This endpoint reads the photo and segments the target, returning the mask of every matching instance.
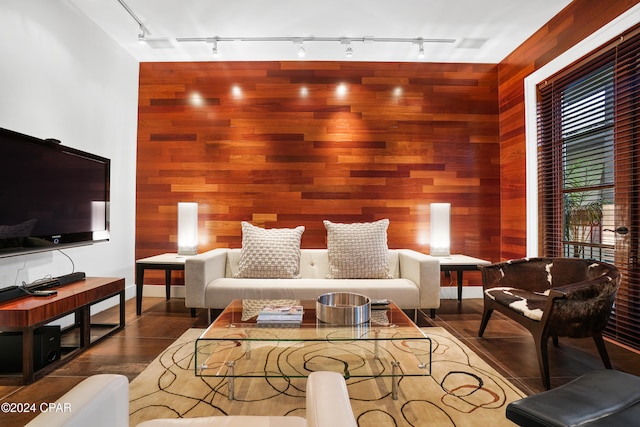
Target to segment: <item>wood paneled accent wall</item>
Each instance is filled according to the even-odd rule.
[[[142,63],[140,67],[137,179],[136,257],[176,251],[177,203],[181,200],[199,202],[199,252],[216,247],[241,247],[241,220],[269,228],[305,225],[302,247],[326,247],[326,233],[322,221],[359,222],[390,218],[389,247],[429,251],[429,202],[452,202],[452,251],[494,260],[499,258],[500,179],[499,168],[497,65],[467,64],[325,62],[203,62],[199,63]]]
[[[508,259],[526,256],[526,189],[525,174],[526,152],[525,129],[524,79],[529,75],[566,51],[591,34],[638,3],[638,0],[575,0],[499,64],[500,141],[501,163],[500,179],[501,183],[501,259]]]

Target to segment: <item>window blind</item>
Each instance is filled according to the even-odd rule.
[[[640,274],[638,264],[638,256],[640,229],[640,140],[640,37],[638,29],[634,29],[538,86],[538,166],[540,255],[556,257],[576,257],[600,260],[613,263],[620,269],[623,279],[606,333],[610,338],[640,350]]]

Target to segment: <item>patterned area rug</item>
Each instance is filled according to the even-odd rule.
[[[347,381],[352,407],[360,427],[371,426],[381,427],[392,426],[514,426],[504,417],[506,404],[525,395],[459,341],[442,328],[422,328],[433,341],[432,376],[404,377],[399,382],[397,401],[391,398],[391,378],[352,378]],[[130,425],[135,426],[142,421],[159,418],[185,418],[216,415],[296,415],[304,417],[305,397],[305,379],[242,378],[234,383],[235,400],[229,400],[227,378],[197,378],[194,373],[194,356],[195,340],[204,330],[192,328],[168,348],[141,373],[130,385]]]

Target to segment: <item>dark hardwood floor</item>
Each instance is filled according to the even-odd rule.
[[[207,312],[201,309],[193,319],[182,299],[144,298],[143,300],[143,313],[138,317],[135,313],[135,298],[126,302],[126,325],[125,329],[101,342],[33,384],[26,386],[16,385],[14,379],[0,378],[0,402],[43,403],[54,401],[86,377],[97,373],[118,373],[126,375],[131,381],[163,350],[190,327],[207,327]],[[479,355],[525,393],[531,394],[543,391],[533,340],[525,329],[498,313],[494,313],[483,338],[477,337],[482,310],[482,299],[466,299],[459,303],[455,300],[443,300],[434,320],[421,313],[418,320],[419,326],[440,326],[445,328]],[[551,384],[555,387],[591,370],[602,368],[602,363],[591,339],[561,339],[558,349],[549,344]],[[620,370],[640,375],[640,355],[608,342],[607,346],[614,368]],[[22,426],[37,414],[31,413],[0,413],[0,423],[3,427]],[[94,322],[113,322],[117,320],[117,309],[110,309],[95,316]]]

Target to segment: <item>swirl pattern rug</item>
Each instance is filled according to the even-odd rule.
[[[513,426],[505,417],[506,404],[525,395],[442,327],[422,328],[432,340],[432,376],[404,377],[399,380],[397,401],[392,399],[391,378],[351,378],[347,380],[351,404],[359,426],[393,427],[398,426]],[[228,400],[228,383],[226,378],[197,378],[194,373],[194,351],[196,338],[202,333],[203,329],[190,329],[151,363],[130,385],[130,425],[134,426],[145,420],[161,418],[188,418],[217,415],[305,415],[305,378],[238,378],[234,382],[235,400]],[[279,350],[270,348],[268,357],[280,358]],[[261,362],[256,360],[257,372],[261,369]],[[300,352],[294,357],[306,357]],[[251,357],[257,358],[255,349]],[[351,359],[348,363],[357,363]]]

